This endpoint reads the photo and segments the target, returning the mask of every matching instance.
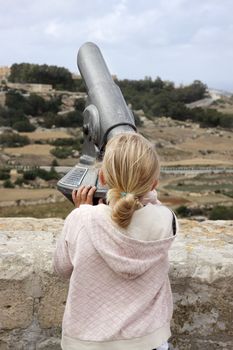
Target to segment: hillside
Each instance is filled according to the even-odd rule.
[[[208,167],[212,169],[206,174],[189,171],[187,175],[177,172],[172,174],[162,171],[159,190],[160,199],[175,209],[184,206],[188,209],[187,215],[201,215],[208,216],[216,205],[223,205],[230,208],[233,204],[233,181],[231,173],[226,174],[226,169],[231,169],[233,164],[232,133],[232,127],[223,128],[218,120],[226,118],[227,113],[232,118],[232,97],[220,95],[212,91],[207,92],[201,82],[195,83],[188,88],[184,87],[175,89],[171,83],[165,83],[157,78],[154,82],[148,81],[123,81],[119,84],[128,103],[132,102],[138,96],[142,97],[141,103],[133,103],[134,112],[139,132],[151,140],[155,144],[161,160],[162,168],[167,169],[185,167],[193,168]],[[67,91],[54,89],[52,85],[36,84],[3,83],[0,101],[1,106],[0,113],[0,140],[1,146],[0,163],[1,167],[0,176],[0,215],[37,215],[37,217],[50,216],[58,216],[65,217],[72,207],[56,189],[57,179],[62,176],[55,171],[49,172],[30,173],[26,169],[20,171],[18,166],[73,166],[77,164],[82,148],[82,113],[85,103],[86,94],[82,91]],[[169,106],[172,118],[167,116],[169,109],[164,109],[165,116],[161,115],[162,107],[169,96],[173,102]],[[195,121],[188,119],[187,111],[195,111],[191,119],[198,113],[202,116]],[[214,174],[215,168],[221,168],[222,175]],[[144,95],[140,92],[145,86],[147,91]],[[152,115],[153,110],[158,112],[158,116]],[[141,108],[145,105],[148,100],[146,111]],[[211,103],[206,106],[206,101],[211,99]],[[35,214],[34,204],[38,206]],[[202,100],[197,99],[202,95]]]

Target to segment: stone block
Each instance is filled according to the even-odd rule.
[[[52,338],[48,339],[39,343],[36,347],[36,350],[61,350],[60,341],[61,343],[60,339],[55,338]]]

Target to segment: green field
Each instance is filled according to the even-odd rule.
[[[175,180],[169,183],[164,189],[170,190],[184,192],[198,193],[209,192],[217,194],[222,194],[229,197],[233,197],[233,174],[226,174],[202,174],[197,176],[190,179],[182,178],[184,179]]]

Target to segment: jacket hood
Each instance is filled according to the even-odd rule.
[[[145,207],[139,210],[144,211],[132,218],[132,221],[130,225],[127,229],[121,229],[120,227],[113,223],[110,217],[110,208],[103,205],[98,205],[99,208],[91,211],[88,220],[89,226],[88,231],[88,235],[91,240],[94,247],[109,267],[109,268],[122,277],[126,279],[134,279],[144,274],[152,267],[157,265],[158,267],[166,265],[168,270],[168,250],[174,238],[171,232],[166,232],[166,236],[170,237],[157,240],[148,240],[150,236],[156,237],[157,236],[161,237],[161,232],[155,232],[161,230],[161,226],[152,215],[153,205],[148,211]],[[142,240],[132,238],[132,231],[138,231],[143,230],[148,230],[145,233],[147,240]],[[142,213],[143,221],[148,224],[145,226],[140,220],[141,215]],[[171,230],[171,225],[169,224],[167,228],[163,224],[164,229]]]

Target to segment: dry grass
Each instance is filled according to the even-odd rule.
[[[159,198],[159,199],[163,204],[168,206],[174,208],[178,206],[186,204],[190,202],[188,199],[181,197],[176,196],[176,197],[172,195],[171,197],[164,196],[163,198],[162,194]]]
[[[226,114],[233,114],[233,98],[226,97],[222,97],[221,100],[217,100],[217,105],[215,105],[214,103],[213,108],[217,108],[218,111],[223,113]]]
[[[219,112],[226,114],[233,114],[233,105],[227,105],[221,108],[220,106],[218,109]]]
[[[74,209],[74,207],[71,202],[70,203],[67,199],[66,201],[58,203],[42,204],[38,204],[29,206],[5,207],[0,208],[0,217],[26,217],[45,218],[49,218],[53,217],[65,219],[68,214]]]
[[[232,138],[216,136],[214,135],[201,135],[200,137],[194,140],[190,139],[185,140],[185,142],[179,144],[179,148],[192,151],[193,150],[198,150],[196,151],[203,150],[209,150],[217,152],[217,153],[223,151],[231,150],[232,148]]]
[[[6,148],[4,149],[4,153],[10,155],[38,155],[45,156],[50,155],[50,150],[55,147],[47,144],[43,145],[37,144],[30,144],[32,145],[27,145],[22,147],[12,148]]]
[[[69,138],[72,136],[68,134],[68,132],[57,130],[45,130],[47,131],[43,131],[25,132],[21,132],[20,135],[25,136],[34,141],[39,140],[47,140],[61,138]]]
[[[195,158],[191,159],[185,159],[174,161],[162,161],[161,164],[163,166],[196,166],[200,165],[205,166],[232,166],[232,161],[228,160],[221,159],[199,158]]]
[[[222,205],[232,205],[233,201],[231,194],[233,187],[232,178],[232,174],[200,174],[187,177],[186,175],[180,176],[170,176],[165,179],[161,181],[160,192],[162,197],[164,197],[165,204],[175,207],[185,204],[185,200],[188,205],[194,206],[198,206],[205,205],[203,206]],[[165,193],[169,194],[167,201],[164,195]],[[182,201],[178,202],[174,199],[183,199],[184,203]],[[173,199],[175,200],[173,203]]]
[[[0,188],[0,202],[14,201],[19,200],[36,200],[48,198],[50,196],[55,195],[59,197],[63,195],[55,189],[49,188],[35,189],[15,188]]]
[[[207,128],[199,128],[194,125],[193,127],[171,126],[156,125],[156,122],[151,122],[150,127],[142,127],[140,130],[144,135],[157,144],[165,144],[162,146],[158,146],[157,150],[160,156],[163,166],[172,165],[170,166],[182,165],[186,166],[191,165],[222,165],[227,166],[233,164],[233,151],[232,146],[233,138],[232,131],[222,130],[214,130]],[[216,135],[211,133],[216,132]]]

